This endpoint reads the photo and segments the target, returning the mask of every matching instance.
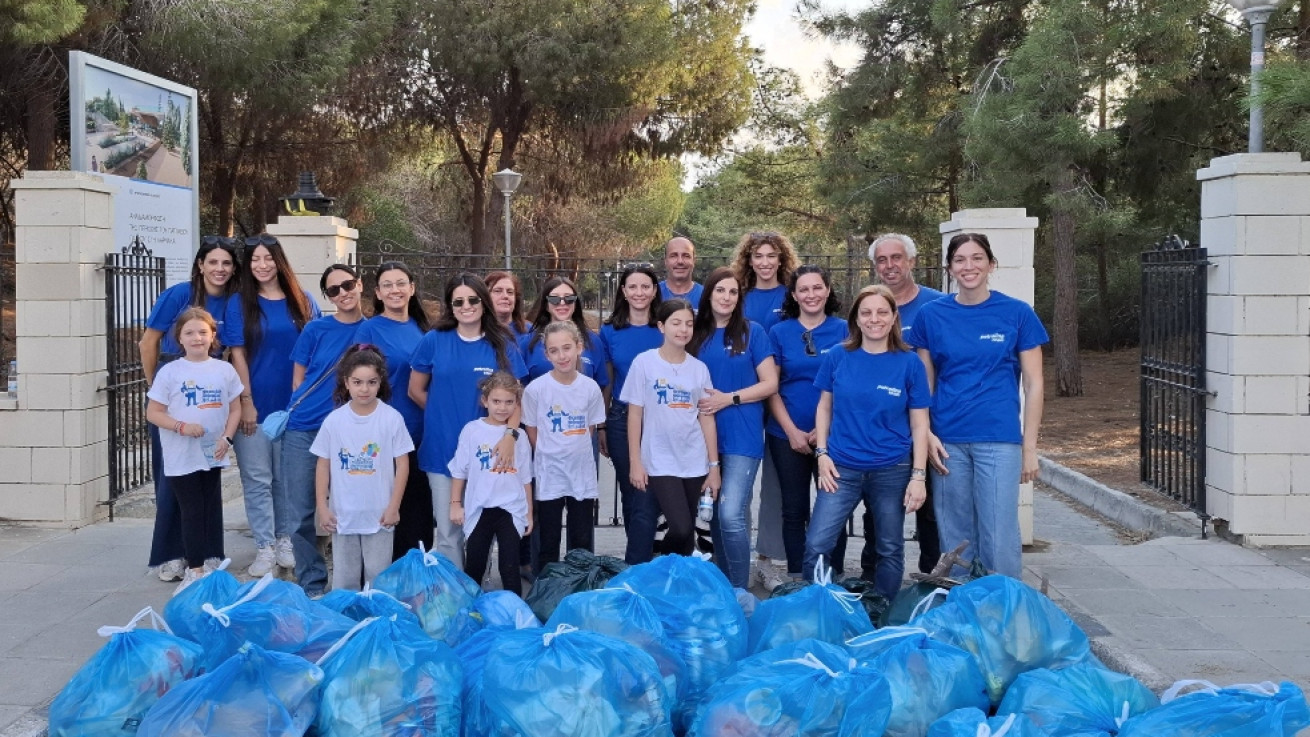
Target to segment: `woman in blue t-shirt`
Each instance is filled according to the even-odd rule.
[[[528,383],[551,371],[553,366],[546,356],[543,335],[546,326],[555,321],[565,321],[574,323],[582,337],[583,345],[578,372],[596,381],[602,390],[608,388],[609,380],[604,349],[597,332],[589,329],[584,316],[580,297],[575,284],[567,278],[556,276],[546,280],[531,311],[531,322],[529,332],[518,339],[518,345],[528,370]]]
[[[419,447],[419,468],[426,473],[431,492],[433,515],[436,526],[434,548],[462,569],[464,562],[464,536],[462,527],[451,520],[451,506],[463,504],[452,500],[450,462],[454,458],[462,428],[483,414],[479,384],[498,369],[507,371],[522,381],[527,372],[510,332],[501,324],[491,306],[492,297],[482,279],[465,272],[451,278],[444,288],[442,315],[414,352],[408,388],[409,396],[423,411],[423,437]],[[517,408],[511,417],[504,437],[494,450],[497,469],[513,469],[520,463],[531,463],[531,458],[515,458],[514,445],[519,436],[521,411]],[[430,388],[435,394],[430,402]]]
[[[628,443],[628,406],[619,398],[633,360],[642,352],[660,347],[664,337],[657,327],[654,315],[661,301],[657,275],[649,264],[627,266],[620,275],[612,314],[600,330],[601,343],[609,364],[610,380],[606,393],[611,399],[606,421],[600,434],[600,452],[612,459],[620,491],[624,526],[627,539],[625,561],[634,565],[651,560],[660,509],[652,496],[636,490],[630,482],[630,457]]]
[[[269,234],[246,238],[246,256],[241,268],[240,294],[244,328],[244,349],[234,352],[233,364],[246,391],[241,395],[242,421],[234,438],[247,516],[256,546],[256,556],[247,573],[254,577],[263,577],[276,566],[294,570],[295,564],[292,536],[296,522],[289,514],[281,465],[281,440],[270,440],[258,427],[267,415],[287,408],[291,392],[293,366],[289,357],[306,323],[321,316],[317,304],[303,291],[279,241]]]
[[[324,271],[320,279],[320,288],[337,312],[309,322],[297,340],[292,351],[292,393],[289,399],[289,415],[282,439],[282,469],[285,480],[287,512],[295,527],[292,536],[297,581],[308,595],[317,595],[324,591],[327,581],[326,565],[317,545],[315,478],[318,459],[310,449],[323,421],[335,408],[333,397],[336,369],[347,349],[356,342],[355,334],[364,319],[361,307],[363,284],[356,271],[348,265],[333,264]]]
[[[977,557],[986,569],[1018,579],[1021,575],[1021,536],[1018,518],[1019,485],[1036,479],[1038,471],[1037,441],[1043,409],[1042,347],[1050,338],[1030,305],[990,289],[989,276],[997,264],[986,235],[965,233],[952,237],[947,248],[947,264],[958,294],[931,302],[919,310],[910,338],[926,368],[930,385],[934,389],[929,454],[934,467],[933,493],[943,551],[969,541],[964,560]],[[1020,385],[1025,399],[1021,416]]]
[[[421,543],[425,549],[431,549],[433,542],[431,495],[426,475],[418,472],[417,448],[423,435],[423,410],[407,395],[412,356],[431,324],[417,293],[417,283],[413,272],[401,261],[387,261],[379,264],[374,275],[373,317],[365,320],[358,330],[356,340],[361,343],[370,343],[380,348],[387,365],[389,385],[395,389],[387,403],[400,413],[415,447],[409,454],[409,473],[400,508],[400,518],[393,533],[393,559],[398,559]]]
[[[519,278],[510,272],[497,270],[488,273],[482,278],[491,298],[489,310],[493,312],[498,322],[507,329],[515,341],[530,332],[530,325],[524,317],[523,290]]]
[[[804,265],[793,271],[784,308],[785,319],[770,330],[771,349],[779,371],[779,390],[768,400],[770,416],[766,424],[766,444],[774,461],[780,483],[782,530],[789,577],[801,579],[807,526],[810,512],[811,484],[816,471],[814,421],[820,393],[813,383],[824,355],[847,336],[846,324],[837,314],[841,303],[832,291],[828,275],[818,266]],[[834,549],[834,570],[840,574],[842,559]],[[759,515],[778,514],[777,510],[762,508]],[[837,547],[844,554],[844,536]]]
[[[713,387],[699,403],[700,412],[715,416],[722,483],[711,528],[716,554],[714,560],[734,587],[748,589],[750,582],[750,532],[749,513],[754,483],[764,451],[764,401],[777,391],[777,372],[766,333],[759,324],[744,317],[739,283],[732,269],[724,267],[713,271],[705,281],[688,351],[708,367]]]
[[[183,352],[172,334],[175,321],[189,307],[203,307],[217,322],[219,343],[224,347],[240,347],[243,342],[240,300],[232,298],[238,289],[237,266],[239,260],[234,239],[217,236],[205,236],[193,261],[190,280],[167,288],[159,295],[149,315],[138,347],[147,388],[152,384],[158,367],[181,357]],[[163,472],[162,448],[158,429],[153,424],[149,426],[152,448],[152,472],[156,502],[156,513],[149,566],[157,567],[160,579],[167,582],[180,580],[185,570],[180,511]],[[222,534],[220,518],[217,531],[219,540]]]
[[[926,467],[930,396],[923,364],[903,341],[895,298],[887,287],[879,285],[863,288],[849,311],[847,340],[826,355],[814,383],[822,391],[816,413],[816,448],[819,490],[806,539],[804,574],[810,579],[821,556],[828,565],[838,536],[855,507],[863,501],[874,519],[873,540],[878,557],[874,579],[876,592],[890,599],[899,591],[904,572],[904,516],[920,508],[926,497]]]

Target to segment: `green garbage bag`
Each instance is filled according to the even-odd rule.
[[[559,602],[572,593],[603,588],[613,576],[627,569],[628,565],[620,559],[609,556],[597,556],[584,549],[575,549],[567,553],[563,561],[547,563],[534,583],[525,600],[539,620],[544,622],[550,618]]]

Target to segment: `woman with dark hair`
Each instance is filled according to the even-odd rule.
[[[317,458],[310,449],[323,421],[335,408],[333,395],[338,364],[348,348],[356,343],[355,335],[363,320],[361,300],[363,291],[362,280],[352,267],[342,264],[334,264],[326,268],[320,279],[320,289],[337,311],[312,321],[305,326],[290,355],[293,365],[289,415],[282,441],[282,468],[284,473],[288,514],[296,527],[292,537],[297,581],[308,595],[323,593],[327,583],[326,564],[318,548],[315,518]]]
[[[1038,472],[1037,440],[1043,411],[1042,347],[1050,338],[1030,305],[989,288],[989,278],[997,263],[985,234],[966,233],[954,236],[947,246],[947,266],[959,293],[925,304],[917,316],[910,338],[926,368],[929,384],[933,388],[932,425],[929,452],[934,468],[933,493],[943,551],[969,541],[963,560],[976,557],[987,570],[1016,578],[1021,577],[1021,536],[1018,519],[1019,484],[1034,480]],[[1024,396],[1021,420],[1020,387]]]
[[[423,435],[423,410],[408,395],[412,356],[431,324],[417,294],[417,282],[413,273],[403,262],[387,261],[379,264],[374,274],[373,317],[364,321],[357,332],[356,341],[377,345],[386,359],[388,382],[395,389],[388,403],[401,414],[415,446],[409,453],[409,473],[400,509],[400,521],[395,527],[393,539],[393,558],[397,559],[421,543],[425,549],[431,549],[433,542],[431,495],[426,476],[418,471],[418,447]]]
[[[687,350],[708,367],[713,386],[699,402],[700,412],[715,416],[722,485],[711,527],[716,554],[714,560],[734,587],[748,589],[750,582],[750,507],[753,487],[764,450],[764,401],[777,391],[777,372],[767,334],[759,324],[744,317],[739,283],[732,269],[722,267],[713,271],[705,281],[692,338]]]
[[[620,275],[612,315],[601,328],[600,337],[609,365],[610,380],[607,392],[611,397],[610,408],[600,436],[600,451],[611,458],[621,494],[622,511],[627,539],[625,559],[630,565],[652,560],[659,510],[651,495],[638,491],[630,482],[630,457],[628,443],[628,405],[619,398],[633,360],[642,352],[659,347],[664,338],[656,326],[655,313],[661,302],[658,277],[650,264],[640,264],[626,267]]]
[[[847,337],[846,322],[835,314],[840,310],[840,302],[832,290],[828,274],[818,266],[802,265],[792,273],[783,309],[785,318],[769,331],[773,354],[779,370],[779,390],[769,400],[770,416],[766,425],[766,442],[776,467],[780,484],[782,529],[788,576],[801,579],[807,526],[810,512],[811,487],[817,468],[813,447],[815,443],[815,415],[820,397],[814,381],[825,354]],[[842,571],[841,558],[834,549],[834,573]],[[759,514],[778,514],[777,510],[762,509]],[[844,556],[844,536],[838,547]]]
[[[518,344],[528,370],[528,383],[551,371],[552,365],[545,353],[543,334],[545,327],[556,321],[571,321],[578,329],[583,341],[583,348],[578,369],[580,373],[596,381],[603,391],[609,384],[604,348],[597,333],[588,328],[583,312],[580,296],[575,284],[566,277],[555,276],[546,280],[531,311],[532,319],[529,333],[519,338]]]
[[[161,366],[181,357],[184,353],[172,333],[177,318],[190,307],[203,307],[214,319],[218,328],[218,341],[224,347],[240,347],[244,341],[240,299],[231,299],[237,292],[238,253],[233,239],[217,236],[205,236],[192,263],[190,281],[168,287],[159,295],[146,321],[146,326],[138,346],[147,389],[153,383],[156,372]],[[162,448],[158,429],[152,425],[150,429],[156,513],[149,566],[158,568],[159,579],[167,582],[180,580],[186,570],[181,532],[180,512],[163,470]],[[221,540],[221,518],[218,522]]]
[[[489,273],[482,279],[491,297],[490,309],[499,323],[508,330],[515,341],[530,332],[530,326],[524,315],[522,286],[519,278],[510,272],[497,270]]]
[[[307,323],[321,316],[317,304],[302,290],[278,239],[266,233],[245,239],[245,258],[241,268],[240,293],[244,327],[244,346],[233,351],[233,365],[246,388],[241,397],[242,418],[235,440],[247,516],[256,546],[256,556],[247,573],[260,578],[277,566],[294,570],[295,562],[292,540],[295,522],[290,516],[281,464],[281,440],[270,440],[259,428],[259,422],[272,413],[286,409],[291,395],[293,367],[288,358]]]
[[[464,530],[451,520],[451,506],[461,503],[452,499],[450,462],[454,458],[461,430],[469,422],[481,416],[479,382],[498,370],[505,370],[520,380],[528,373],[512,337],[491,308],[491,296],[483,280],[466,272],[451,278],[444,287],[442,316],[419,344],[412,355],[408,395],[423,410],[423,436],[418,453],[419,468],[427,474],[436,529],[434,548],[462,568],[464,561]],[[531,459],[515,459],[514,446],[519,436],[520,410],[516,410],[495,452],[497,468],[512,468]],[[438,389],[440,401],[429,401],[429,388]]]

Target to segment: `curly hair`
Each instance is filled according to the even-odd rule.
[[[781,284],[787,284],[792,273],[798,263],[798,256],[792,243],[785,235],[771,231],[748,233],[742,236],[737,246],[732,265],[743,294],[756,287],[757,277],[750,264],[750,258],[759,246],[771,244],[778,252],[779,264],[776,279]]]

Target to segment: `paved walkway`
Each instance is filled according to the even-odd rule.
[[[1122,529],[1075,506],[1058,493],[1039,486],[1036,496],[1036,545],[1024,555],[1026,581],[1041,586],[1085,628],[1106,664],[1129,671],[1158,690],[1178,678],[1204,678],[1221,684],[1288,679],[1310,689],[1310,550],[1256,551],[1215,540],[1162,538],[1138,544]],[[0,737],[43,734],[45,706],[81,664],[103,644],[95,629],[103,624],[122,624],[147,603],[161,610],[174,588],[144,571],[152,524],[151,519],[121,518],[70,532],[15,525],[0,526]],[[237,572],[254,558],[240,497],[225,504],[226,546]],[[612,555],[622,550],[622,529],[600,528],[597,532],[597,550]],[[848,570],[858,570],[859,540],[848,550]],[[602,500],[602,522],[611,515],[609,500]],[[910,542],[906,559],[914,560],[918,553]]]

